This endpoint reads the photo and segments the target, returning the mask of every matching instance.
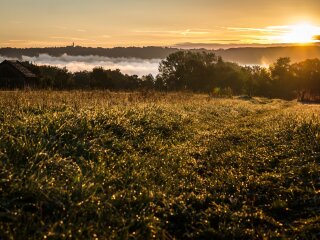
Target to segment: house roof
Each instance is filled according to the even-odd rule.
[[[19,72],[25,77],[28,78],[33,78],[37,76],[33,73],[20,62],[19,61],[11,60],[6,60],[1,63],[2,64],[6,64],[4,63],[8,64]]]

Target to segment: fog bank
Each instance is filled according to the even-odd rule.
[[[158,72],[158,67],[161,59],[153,59],[145,60],[147,59],[129,58],[114,58],[98,56],[72,56],[65,54],[59,57],[51,56],[47,54],[41,54],[37,57],[22,56],[22,61],[27,61],[32,62],[38,65],[48,65],[55,66],[61,68],[65,67],[71,72],[83,71],[85,70],[90,71],[96,67],[102,67],[105,69],[113,69],[111,70],[119,69],[123,73],[131,75],[135,74],[139,76],[150,74],[156,75]],[[0,61],[2,61],[9,58],[0,56]]]

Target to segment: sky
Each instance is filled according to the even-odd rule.
[[[176,46],[187,43],[194,44],[269,44],[299,42],[298,43],[319,41],[320,31],[320,0],[192,0],[55,0],[0,0],[0,47],[50,47],[71,45],[74,41],[76,45],[98,47],[135,46]]]

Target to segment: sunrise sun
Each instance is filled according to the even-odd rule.
[[[285,43],[311,43],[316,42],[315,38],[314,37],[318,35],[320,35],[320,27],[318,27],[308,23],[299,23],[301,24],[292,25],[284,27],[286,28],[284,34],[280,36],[280,39]]]

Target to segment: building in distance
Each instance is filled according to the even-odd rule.
[[[30,70],[24,65],[21,62],[12,60],[4,60],[0,65],[0,88],[5,89],[19,89],[32,88],[36,85],[37,76]]]

